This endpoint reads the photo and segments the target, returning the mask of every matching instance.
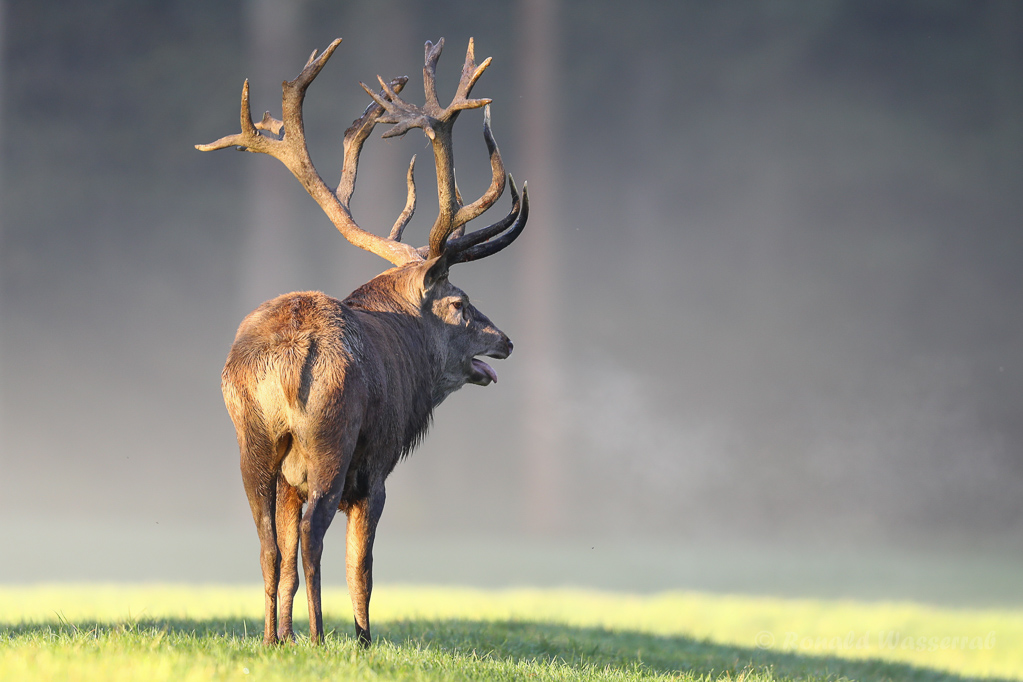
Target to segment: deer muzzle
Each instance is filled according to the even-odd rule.
[[[473,384],[486,386],[493,382],[496,383],[498,379],[496,371],[487,363],[479,358],[472,358],[470,366],[471,371],[468,382]],[[501,333],[500,338],[494,349],[484,354],[487,357],[497,359],[505,359],[510,355],[513,349],[513,343],[507,336]]]

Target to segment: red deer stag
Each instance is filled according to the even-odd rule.
[[[283,122],[267,114],[256,124],[251,119],[247,80],[241,96],[241,132],[196,148],[206,151],[235,147],[276,157],[292,172],[348,241],[389,261],[394,265],[340,301],[318,292],[289,293],[264,303],[242,321],[221,377],[225,402],[237,432],[243,481],[259,537],[265,592],[265,645],[293,639],[292,609],[297,587],[297,555],[300,542],[310,618],[310,641],[320,643],[323,637],[320,565],[324,535],[338,509],[347,515],[346,573],[359,643],[370,644],[369,604],[372,587],[372,545],[385,499],[385,480],[400,459],[409,454],[423,437],[435,407],[466,382],[485,386],[498,379],[495,371],[477,356],[506,359],[513,343],[447,279],[450,265],[491,256],[515,240],[527,222],[528,202],[525,185],[520,198],[513,180],[511,213],[496,223],[465,234],[464,225],[491,207],[504,193],[506,174],[490,125],[489,99],[469,99],[471,90],[491,60],[476,66],[471,39],[456,93],[448,107],[439,106],[434,73],[444,42],[426,43],[424,72],[425,104],[421,108],[398,97],[408,77],[380,83],[379,93],[361,84],[374,101],[344,134],[342,175],[336,191],[327,186],[312,164],[304,136],[302,104],[307,88],[339,45],[338,38],[318,57],[315,50],[296,80],[283,83]],[[416,248],[400,241],[415,207],[414,156],[407,172],[408,204],[385,239],[358,227],[349,210],[361,148],[377,123],[394,124],[382,137],[398,136],[420,127],[432,144],[438,181],[439,212],[425,247]],[[461,110],[485,107],[483,134],[489,151],[493,182],[478,200],[465,205],[455,182],[451,129]]]

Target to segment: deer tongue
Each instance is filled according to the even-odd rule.
[[[476,371],[489,377],[492,382],[496,383],[498,379],[496,371],[487,363],[477,358],[472,358],[472,366]]]

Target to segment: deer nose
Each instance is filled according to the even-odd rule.
[[[497,359],[505,359],[510,355],[513,349],[513,344],[509,337],[499,330],[494,329],[495,335],[499,337],[492,347],[492,350],[485,355]]]

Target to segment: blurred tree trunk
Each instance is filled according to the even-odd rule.
[[[5,102],[6,33],[7,29],[5,11],[5,0],[0,0],[0,130],[3,130]],[[6,443],[5,414],[6,397],[1,387],[8,385],[6,378],[6,359],[3,352],[4,348],[4,330],[0,321],[0,443]],[[4,193],[6,169],[4,164],[7,154],[2,141],[0,141],[0,254],[4,253],[3,246],[5,231],[5,200]],[[5,306],[5,270],[2,266],[3,262],[0,255],[0,320],[4,320]],[[5,448],[0,447],[0,464],[6,465]],[[0,494],[6,492],[0,489]],[[3,470],[8,471],[5,465]]]
[[[250,159],[246,166],[248,177],[248,239],[244,247],[240,285],[244,307],[252,307],[265,300],[297,288],[302,267],[301,250],[291,227],[300,213],[292,186],[293,178],[283,165],[257,154],[260,158]],[[265,109],[270,108],[276,117],[280,115],[280,83],[295,76],[302,65],[294,55],[301,54],[299,35],[303,10],[303,0],[252,0],[245,4],[248,75],[253,97],[252,114],[257,120]]]
[[[531,208],[528,227],[520,238],[521,268],[520,292],[527,317],[521,321],[517,341],[518,353],[525,365],[526,386],[521,450],[525,471],[525,518],[530,531],[545,533],[561,530],[564,520],[566,491],[563,478],[565,416],[558,346],[558,271],[557,234],[559,227],[556,152],[558,109],[558,0],[523,0],[519,68],[523,95],[520,116],[520,138],[523,142],[523,177],[529,180]]]
[[[999,191],[1013,191],[1020,168],[1020,152],[1023,147],[1023,127],[1020,116],[1023,111],[1023,85],[1019,77],[1019,65],[1023,48],[1023,8],[1020,3],[1009,0],[1002,0],[990,6],[989,14],[991,33],[995,55],[991,62],[993,69],[993,118],[997,129],[996,140],[996,174],[1006,181]]]
[[[342,60],[346,73],[353,73],[369,84],[375,84],[375,75],[379,74],[388,79],[404,74],[423,59],[410,18],[414,14],[407,0],[376,0],[372,2],[352,4],[340,29],[344,41],[338,59]],[[401,143],[381,140],[380,136],[390,126],[380,125],[366,143],[359,167],[358,179],[350,208],[357,223],[372,233],[386,235],[404,206],[406,198],[405,178],[410,158]],[[332,261],[327,264],[334,295],[343,296],[387,267],[379,258],[367,254],[337,235],[337,248],[331,254]],[[329,143],[341,146],[341,133],[371,102],[355,81],[346,78],[338,84],[346,93],[355,93],[353,107],[335,113],[337,128]],[[425,164],[432,163],[432,157],[420,155],[420,164],[417,169],[417,181],[421,181]],[[340,167],[326,169],[327,176],[333,178],[342,171]],[[422,87],[414,77],[411,85]]]

